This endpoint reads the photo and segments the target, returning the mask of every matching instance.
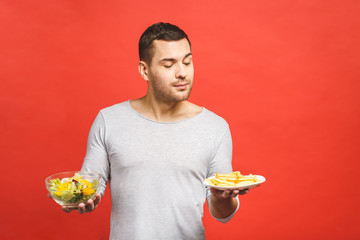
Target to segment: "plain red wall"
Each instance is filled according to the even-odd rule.
[[[359,126],[360,103],[359,99],[360,81],[359,55],[360,1],[327,1],[246,0],[230,1],[105,1],[22,1],[0,0],[0,100],[1,206],[0,230],[2,239],[107,239],[109,232],[110,200],[109,191],[96,211],[90,214],[65,213],[51,200],[46,197],[44,179],[52,173],[80,169],[85,152],[88,131],[95,116],[100,109],[119,102],[143,96],[147,87],[137,72],[137,41],[147,26],[158,21],[171,22],[178,25],[188,33],[192,42],[195,67],[195,84],[190,100],[223,116],[231,125],[234,147],[233,167],[241,172],[265,175],[268,181],[242,198],[240,210],[231,222],[224,225],[211,218],[206,208],[204,219],[207,239],[360,239],[359,210],[360,197],[358,184],[360,131]]]

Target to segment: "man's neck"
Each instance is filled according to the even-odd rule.
[[[161,122],[173,122],[183,120],[194,116],[198,114],[202,111],[202,108],[187,101],[173,102],[169,103],[161,102],[154,100],[147,96],[134,100],[130,103],[134,110],[143,116],[149,119]]]

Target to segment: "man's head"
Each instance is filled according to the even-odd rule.
[[[180,29],[174,25],[162,23],[158,23],[151,26],[145,31],[140,40],[139,45],[140,60],[138,66],[140,75],[148,82],[148,89],[147,96],[158,101],[170,103],[187,100],[190,94],[192,87],[194,72],[190,42],[186,34]]]
[[[188,42],[191,48],[191,44],[189,39],[185,32],[178,27],[169,23],[164,23],[160,22],[155,24],[154,24],[147,28],[140,38],[139,43],[139,53],[140,61],[143,61],[150,65],[152,60],[153,52],[152,53],[153,48],[153,44],[154,40],[177,41],[185,38]]]

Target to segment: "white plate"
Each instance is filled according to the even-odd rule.
[[[211,184],[206,179],[204,182],[205,187],[211,187],[219,190],[234,189],[242,190],[246,189],[250,189],[260,185],[260,184],[264,183],[266,179],[263,176],[259,175],[255,175],[257,179],[257,182],[245,185],[237,186],[215,186]],[[210,179],[214,178],[214,176],[209,178]]]

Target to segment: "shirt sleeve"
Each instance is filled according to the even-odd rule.
[[[209,168],[208,177],[214,176],[216,172],[223,173],[229,173],[233,171],[231,161],[232,163],[232,141],[231,134],[228,124],[226,128],[226,129],[218,144],[215,148],[211,163]],[[213,217],[217,220],[223,223],[230,221],[238,209],[240,204],[238,199],[237,197],[238,204],[236,210],[229,216],[225,218],[221,218],[221,219]],[[210,189],[206,190],[208,206],[210,206],[211,202],[210,201],[211,195]]]
[[[99,192],[103,197],[106,187],[107,181],[109,177],[109,162],[108,155],[106,149],[105,139],[106,131],[105,121],[103,116],[101,112],[100,112],[95,119],[90,130],[88,138],[86,154],[81,170],[86,171],[95,172],[101,175],[101,178],[99,184]]]

